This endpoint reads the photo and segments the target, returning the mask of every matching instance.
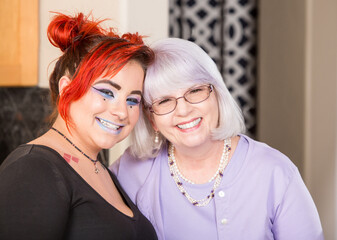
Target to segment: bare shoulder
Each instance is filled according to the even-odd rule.
[[[37,138],[27,143],[28,144],[40,145],[48,147],[53,149],[59,152],[59,153],[63,151],[61,150],[64,149],[65,145],[59,137],[49,130],[44,134]]]

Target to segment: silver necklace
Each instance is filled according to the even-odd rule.
[[[188,200],[190,202],[195,206],[199,206],[199,207],[208,205],[208,204],[214,197],[215,191],[220,184],[223,176],[223,173],[229,161],[229,156],[231,149],[231,139],[224,139],[224,147],[219,166],[216,172],[213,177],[208,181],[211,182],[215,179],[214,184],[211,191],[209,195],[208,195],[203,199],[199,200],[193,199],[187,191],[186,191],[180,178],[181,178],[187,182],[192,183],[194,182],[186,178],[181,174],[177,166],[174,153],[174,147],[172,143],[169,146],[168,163],[172,178],[174,179],[176,185],[180,191]]]

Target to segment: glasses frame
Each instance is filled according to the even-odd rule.
[[[208,95],[204,100],[197,102],[191,102],[186,99],[185,95],[193,89],[198,87],[195,87],[193,87],[186,91],[183,96],[177,98],[171,97],[169,98],[174,99],[175,99],[175,104],[174,108],[170,111],[166,113],[161,114],[157,113],[153,110],[153,105],[159,101],[162,101],[160,100],[156,101],[152,103],[150,107],[148,108],[150,112],[155,114],[159,116],[165,115],[170,113],[174,111],[176,108],[178,103],[178,99],[184,98],[185,101],[191,104],[197,104],[207,100],[210,96],[210,95],[213,91],[214,90],[214,86],[211,84],[206,84],[204,85],[200,85],[199,87],[206,86],[207,86],[209,90],[209,94]]]

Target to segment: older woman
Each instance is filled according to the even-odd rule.
[[[50,130],[40,137],[28,143],[20,146],[10,154],[0,167],[0,239],[39,239],[44,240],[69,239],[94,240],[99,239],[144,240],[157,239],[153,226],[140,212],[121,187],[115,176],[96,158],[100,150],[110,148],[127,136],[135,126],[139,116],[144,76],[147,66],[153,59],[153,51],[144,44],[139,34],[127,34],[120,36],[109,30],[105,30],[99,26],[101,21],[92,20],[81,13],[75,16],[57,14],[52,20],[48,28],[48,37],[52,44],[60,49],[63,53],[56,63],[50,78],[50,87],[56,117]]]
[[[164,39],[154,44],[155,61],[148,69],[144,87],[144,98],[147,106],[145,110],[148,117],[139,120],[144,126],[143,130],[134,133],[132,146],[112,167],[122,185],[143,213],[153,224],[160,239],[174,240],[185,239],[248,239],[252,240],[271,239],[298,240],[323,239],[321,224],[315,205],[294,164],[283,154],[265,144],[253,140],[242,134],[244,130],[243,118],[239,109],[226,87],[220,74],[211,58],[200,48],[192,42],[179,39]]]

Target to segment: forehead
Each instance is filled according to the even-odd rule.
[[[152,99],[156,99],[168,96],[178,96],[182,95],[191,88],[197,84],[192,83],[190,84],[184,84],[184,86],[170,85],[159,88],[151,94],[151,97]]]
[[[167,95],[175,95],[178,91],[179,93],[184,92],[193,87],[197,85],[204,84],[206,83],[206,81],[201,79],[194,79],[190,77],[180,76],[172,76],[158,75],[154,78],[151,78],[150,81],[145,80],[145,85],[144,90],[146,94],[147,95],[152,99]]]
[[[144,77],[144,71],[142,67],[138,62],[134,61],[130,61],[116,74],[114,76],[110,76],[106,74],[102,74],[102,76],[95,80],[94,83],[105,83],[110,85],[118,90],[122,90],[123,88],[127,88],[142,89],[143,85]],[[101,80],[104,79],[103,81]]]
[[[189,92],[189,90],[190,90],[198,86],[205,85],[203,84],[194,84],[187,87],[183,88],[177,88],[173,91],[167,92],[166,93],[161,95],[156,98],[154,98],[154,100],[163,98],[168,97],[176,97],[174,98],[180,97]]]

